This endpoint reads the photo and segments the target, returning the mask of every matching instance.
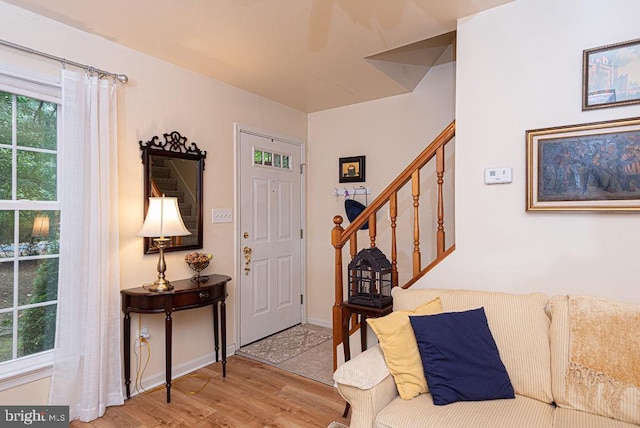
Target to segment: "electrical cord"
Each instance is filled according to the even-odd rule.
[[[141,315],[138,316],[138,335],[134,341],[134,352],[136,359],[136,374],[134,386],[134,390],[138,392],[138,394],[151,393],[165,388],[165,385],[159,385],[149,390],[145,389],[142,384],[143,375],[149,363],[151,355],[151,350],[149,341],[144,337],[140,335],[141,330]],[[211,379],[210,377],[198,374],[192,373],[181,377],[172,382],[172,387],[186,395],[194,395],[199,393],[207,386]],[[179,381],[187,378],[196,378],[205,380],[204,384],[195,391],[186,391],[179,386]],[[147,351],[147,357],[143,367],[142,362],[142,344],[146,345]],[[141,353],[136,352],[139,348]]]
[[[134,342],[134,351],[136,358],[136,374],[134,386],[135,391],[139,393],[146,392],[145,388],[143,387],[142,382],[143,375],[147,367],[150,360],[151,351],[149,342],[143,337],[139,336]],[[147,357],[144,366],[142,366],[142,343],[146,344],[147,350]],[[139,347],[140,351],[141,349],[140,354],[136,351]]]
[[[134,352],[136,359],[136,375],[134,385],[134,390],[138,392],[139,394],[146,391],[142,384],[143,375],[147,367],[150,360],[151,353],[150,346],[149,342],[145,338],[140,335],[141,329],[141,320],[142,316],[139,313],[138,320],[138,334],[134,342]],[[145,344],[147,348],[147,358],[145,362],[144,366],[142,366],[142,344]],[[137,351],[139,349],[140,353],[139,355]]]
[[[173,382],[173,387],[186,395],[193,395],[197,394],[203,390],[207,386],[211,379],[210,377],[198,374],[192,373],[181,377]],[[204,384],[198,389],[194,391],[185,391],[179,387],[178,382],[187,378],[197,378],[205,380]]]

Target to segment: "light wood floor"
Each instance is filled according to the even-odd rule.
[[[349,425],[349,419],[341,418],[345,403],[335,388],[240,356],[230,356],[227,361],[227,376],[223,379],[221,375],[221,363],[212,364],[186,376],[173,381],[171,392],[171,403],[166,404],[166,391],[164,387],[140,394],[125,401],[124,405],[109,407],[104,416],[89,423],[75,421],[70,424],[71,428],[101,428],[184,427],[320,427],[325,428],[333,421]],[[188,394],[197,391],[205,384],[207,378],[209,383],[192,396]]]

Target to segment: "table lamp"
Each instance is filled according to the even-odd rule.
[[[164,258],[164,251],[171,236],[180,236],[189,235],[190,233],[186,228],[181,217],[178,207],[177,198],[173,197],[149,197],[149,204],[147,214],[141,229],[136,236],[148,237],[152,237],[159,251],[159,260],[157,266],[158,276],[156,280],[148,286],[149,291],[156,292],[164,292],[172,289],[173,287],[169,281],[165,279],[166,264]]]

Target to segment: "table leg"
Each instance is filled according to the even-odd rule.
[[[345,408],[342,417],[345,418],[347,417],[350,409],[350,404],[348,401],[345,406]]]
[[[345,362],[350,361],[350,351],[349,328],[349,321],[351,317],[350,311],[348,309],[342,308],[342,331],[344,358]],[[350,403],[346,402],[343,414],[343,418],[346,418],[349,412],[350,408]]]
[[[367,337],[366,318],[368,318],[364,315],[361,315],[360,320],[360,325],[361,347],[361,351],[365,351],[367,348]]]
[[[167,403],[170,403],[171,398],[170,394],[172,375],[171,377],[172,357],[172,322],[171,311],[167,311],[166,315],[165,326],[165,335],[166,345],[165,349],[166,373],[166,383],[167,399]]]
[[[123,336],[124,344],[123,342],[124,350],[124,372],[125,378],[126,396],[128,400],[130,397],[130,338],[130,313],[125,311],[124,319]]]
[[[219,351],[219,337],[218,306],[218,302],[214,302],[213,306],[213,318],[214,340],[215,358],[215,362],[219,361],[218,357]]]
[[[343,346],[344,358],[345,362],[350,360],[350,356],[349,333],[349,326],[350,312],[348,309],[342,308],[342,342]]]
[[[223,377],[226,377],[226,305],[224,300],[222,300],[220,305],[221,327],[221,345],[222,349],[221,351],[222,355]]]

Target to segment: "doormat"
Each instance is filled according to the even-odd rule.
[[[330,339],[332,336],[329,329],[308,324],[303,325],[298,325],[248,345],[239,349],[239,354],[243,355],[245,354],[272,364],[278,364],[290,359]]]
[[[333,386],[333,367],[332,336],[331,329],[309,324],[296,326],[243,347],[236,351],[236,355],[247,357],[320,382]]]

